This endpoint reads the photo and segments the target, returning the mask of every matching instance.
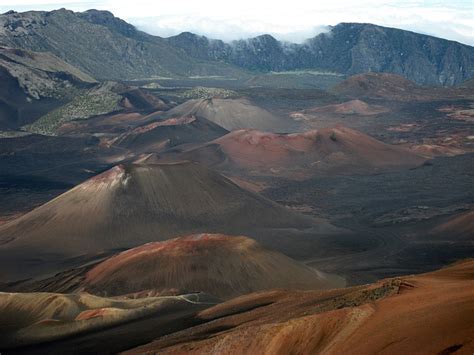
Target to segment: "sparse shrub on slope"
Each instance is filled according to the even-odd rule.
[[[72,101],[61,107],[47,114],[32,124],[24,127],[27,131],[47,135],[54,135],[56,131],[63,123],[74,120],[87,119],[94,116],[105,114],[122,109],[119,104],[123,97],[110,91],[102,90],[94,90],[76,96]]]
[[[231,90],[219,88],[200,87],[196,87],[186,91],[182,95],[182,97],[192,99],[198,99],[219,98],[235,98],[239,96],[236,92]]]

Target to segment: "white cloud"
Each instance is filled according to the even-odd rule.
[[[11,8],[20,10],[33,9],[49,9],[65,7],[80,11],[90,8],[105,9],[147,31],[157,35],[166,36],[177,34],[183,31],[189,31],[224,40],[238,39],[265,33],[270,33],[283,40],[301,41],[318,33],[327,25],[334,25],[341,22],[367,22],[387,26],[417,31],[474,45],[474,2],[470,0],[441,1],[437,0],[341,0],[320,1],[310,0],[273,1],[269,0],[242,0],[231,2],[208,0],[193,1],[181,0],[161,1],[139,0],[1,0],[0,11],[6,11]]]

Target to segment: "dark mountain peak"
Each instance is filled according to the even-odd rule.
[[[332,27],[335,29],[340,28],[351,28],[353,29],[365,27],[383,27],[378,25],[369,23],[350,22],[342,22]]]
[[[404,36],[406,37],[413,36],[421,39],[428,40],[440,41],[444,43],[450,43],[457,44],[463,46],[474,48],[474,47],[451,40],[440,38],[435,36],[403,29],[385,26],[369,23],[343,22],[332,27],[331,32],[339,32],[350,31],[360,33],[363,31],[377,31],[381,33],[388,34]]]
[[[244,40],[238,40],[231,42],[231,45],[238,48],[246,48],[252,50],[259,51],[266,50],[264,51],[278,49],[282,47],[282,43],[280,42],[272,36],[268,34],[264,34]]]
[[[61,8],[59,9],[53,10],[49,12],[48,12],[39,11],[39,13],[43,13],[47,15],[67,14],[74,14],[74,11],[66,9],[67,8]]]
[[[280,42],[272,36],[268,34],[263,34],[250,39],[250,41],[264,43],[274,44],[278,44]]]
[[[169,38],[175,38],[192,40],[199,39],[206,39],[207,41],[207,37],[205,36],[195,34],[191,32],[185,31],[177,35]]]
[[[305,50],[313,54],[308,56],[312,63],[303,65],[312,65],[350,75],[369,72],[385,72],[399,74],[422,85],[454,85],[474,76],[474,48],[460,43],[418,33],[366,23],[341,23],[332,28],[328,34],[321,34],[307,41]]]
[[[10,47],[24,49],[39,52],[50,52],[94,77],[101,79],[109,79],[116,80],[146,78],[157,76],[175,77],[197,75],[220,75],[232,73],[241,73],[240,70],[225,63],[210,63],[199,61],[175,46],[165,39],[144,33],[107,11],[91,10],[83,12],[74,12],[62,9],[49,12],[34,11],[7,15],[0,15],[0,44]]]
[[[229,51],[229,45],[220,40],[210,39],[205,36],[199,35],[189,32],[183,32],[175,36],[170,37],[166,39],[170,44],[181,49],[188,55],[195,58],[207,60],[224,60],[227,58]]]
[[[111,30],[116,31],[127,37],[132,37],[136,36],[140,33],[134,26],[119,18],[114,16],[111,12],[101,10],[91,9],[81,13],[75,13],[78,17],[87,21],[91,23],[107,27]]]
[[[81,13],[81,14],[86,15],[93,16],[97,18],[111,19],[115,19],[116,18],[110,11],[104,10],[90,9]]]
[[[177,45],[182,48],[188,46],[188,47],[197,46],[203,46],[207,47],[213,41],[204,36],[199,35],[189,32],[183,32],[177,35],[167,38],[167,40],[175,45]],[[205,49],[209,51],[209,48]]]

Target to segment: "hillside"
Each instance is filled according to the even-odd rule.
[[[196,234],[160,242],[152,242],[123,252],[109,258],[88,269],[69,271],[30,285],[24,285],[21,289],[54,292],[86,292],[96,295],[117,296],[131,294],[138,297],[149,295],[172,295],[198,291],[215,296],[221,299],[227,299],[256,291],[274,289],[324,289],[343,286],[344,280],[312,269],[282,254],[265,248],[250,238],[242,236],[230,236],[218,234]],[[134,276],[138,273],[143,274],[139,279]]]
[[[227,43],[186,32],[169,38],[163,38],[146,34],[106,11],[91,10],[78,13],[63,9],[49,12],[6,13],[0,16],[0,44],[36,51],[49,51],[85,72],[99,79],[128,79],[166,77],[183,77],[216,75],[234,78],[250,78],[248,70],[255,72],[281,72],[308,69],[330,74],[349,75],[368,72],[382,72],[395,73],[423,85],[442,85],[451,86],[459,84],[474,76],[474,48],[459,43],[412,32],[370,24],[354,23],[342,23],[332,27],[328,33],[322,33],[300,44],[281,42],[268,35]]]
[[[337,354],[408,353],[420,352],[429,354],[472,353],[474,329],[471,314],[474,306],[473,261],[468,260],[431,273],[392,278],[361,286],[323,291],[267,291],[250,294],[223,302],[201,293],[170,297],[116,298],[103,298],[86,294],[21,293],[0,293],[0,348],[1,352],[29,353],[33,352],[60,353],[75,351],[79,353],[120,352],[127,354],[160,353],[195,354],[222,352],[230,354],[254,353],[273,354],[293,352],[298,353],[333,353]]]
[[[446,238],[453,238],[463,240],[474,240],[474,211],[469,211],[455,215],[445,222],[437,226],[429,232],[429,236],[441,239]]]
[[[149,112],[168,107],[161,99],[139,88],[115,82],[107,81],[96,85],[89,89],[79,91],[72,97],[70,101],[42,116],[34,122],[23,127],[24,130],[45,135],[53,135],[73,133],[79,131],[94,133],[98,133],[101,129],[105,129],[105,133],[126,129],[130,126],[138,125],[143,121],[134,117],[131,121],[115,119],[113,125],[103,124],[113,116],[121,114],[123,118],[128,112],[140,116],[145,116]]]
[[[230,99],[211,98],[207,99],[195,99],[189,100],[177,106],[166,113],[166,117],[183,117],[192,116],[203,117],[228,130],[247,129],[245,128],[264,130],[274,132],[287,132],[292,131],[298,128],[299,124],[290,119],[279,117],[253,103],[253,102],[246,98]]]
[[[291,352],[301,354],[367,354],[386,353],[390,354],[411,353],[442,354],[459,353],[468,354],[473,351],[474,322],[471,315],[474,308],[474,262],[470,260],[432,273],[381,280],[375,283],[357,287],[320,292],[269,292],[257,293],[231,300],[200,312],[197,317],[203,324],[160,338],[151,343],[126,352],[126,354],[159,353],[197,354],[220,352],[228,354],[254,353],[265,354],[282,354]]]
[[[10,353],[12,348],[27,347],[22,350],[30,353],[38,351],[39,347],[52,341],[56,345],[64,341],[69,342],[71,338],[96,337],[103,339],[111,328],[127,326],[127,337],[116,335],[116,342],[91,340],[88,344],[83,342],[79,347],[68,345],[68,352],[80,351],[88,353],[97,351],[106,352],[123,350],[126,343],[129,347],[133,344],[137,345],[149,340],[157,334],[156,327],[163,329],[157,333],[165,334],[177,328],[177,324],[183,325],[190,324],[196,312],[216,303],[215,299],[203,294],[192,294],[173,297],[153,297],[135,300],[104,298],[85,294],[27,293],[0,293],[0,349],[5,353]],[[153,323],[154,327],[147,327],[147,319]],[[64,351],[57,350],[52,352],[60,353]]]
[[[331,88],[330,91],[335,94],[351,98],[366,98],[407,102],[416,101],[428,101],[448,99],[461,99],[467,95],[469,98],[472,94],[467,88],[445,88],[421,86],[412,81],[408,80],[402,76],[397,74],[369,72],[352,76]]]
[[[95,83],[94,79],[49,53],[41,53],[4,47],[0,47],[0,129],[17,129],[22,125],[33,121],[49,111],[59,106],[71,99],[75,94],[83,89],[91,86]]]
[[[115,80],[157,77],[204,75],[240,74],[241,71],[225,64],[219,63],[210,63],[194,60],[178,49],[174,48],[161,38],[143,33],[124,21],[113,16],[110,12],[93,10],[77,13],[65,9],[61,9],[49,12],[33,11],[18,13],[9,13],[0,15],[0,44],[8,46],[42,52],[51,52],[67,62],[98,79],[111,79]]]
[[[341,23],[331,28],[329,32],[318,35],[301,44],[286,43],[278,41],[270,35],[264,35],[253,38],[226,43],[187,33],[167,39],[171,44],[182,49],[195,58],[210,60],[223,60],[244,68],[266,72],[305,69],[312,69],[349,75],[368,72],[381,72],[396,73],[420,84],[429,85],[456,85],[474,76],[474,48],[463,44],[412,32],[370,24],[356,23]]]
[[[242,172],[253,175],[266,175],[283,176],[287,178],[303,178],[315,175],[341,173],[350,174],[363,172],[368,173],[408,168],[421,165],[426,159],[400,147],[385,144],[369,136],[355,130],[342,126],[291,134],[276,134],[252,130],[242,130],[234,131],[203,146],[186,151],[177,156],[183,159],[193,160],[226,171]]]
[[[149,122],[119,136],[110,143],[129,150],[136,154],[141,153],[151,153],[182,144],[199,143],[203,143],[217,138],[229,132],[224,128],[202,117],[189,116],[185,116],[178,118],[172,118],[160,120],[156,118],[160,114],[151,114],[142,119]]]
[[[258,195],[242,189],[226,178],[197,164],[186,162],[168,164],[141,164],[119,165],[85,182],[19,218],[0,227],[0,259],[1,277],[11,280],[55,272],[76,266],[87,260],[100,258],[103,253],[110,253],[153,241],[165,240],[180,235],[201,232],[215,232],[235,234],[248,232],[250,236],[258,235],[256,231],[268,228],[302,228],[314,225],[316,220],[295,213]]]

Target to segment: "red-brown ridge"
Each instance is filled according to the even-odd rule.
[[[469,211],[458,214],[451,218],[446,222],[438,226],[431,231],[431,233],[441,237],[448,236],[457,238],[462,239],[467,239],[474,240],[474,210]]]
[[[291,134],[278,134],[245,129],[234,131],[203,146],[183,153],[182,157],[209,165],[223,165],[223,167],[244,169],[254,174],[279,175],[291,178],[303,177],[322,173],[335,172],[358,173],[420,166],[426,159],[401,147],[386,144],[358,131],[342,126]],[[208,150],[214,147],[214,152]]]
[[[145,290],[154,290],[159,291],[173,289],[183,293],[200,291],[225,299],[256,291],[278,288],[293,289],[325,289],[345,285],[342,279],[326,275],[305,266],[281,254],[264,248],[253,240],[243,236],[228,236],[220,234],[196,234],[166,241],[149,243],[121,253],[102,262],[87,272],[81,289],[95,294],[111,296],[133,293]],[[134,277],[140,273],[140,278]]]
[[[204,324],[162,337],[151,343],[126,352],[126,354],[162,353],[181,354],[206,354],[215,353],[236,354],[390,354],[471,354],[474,349],[474,262],[470,260],[432,273],[382,280],[370,285],[320,292],[262,292],[236,298],[200,312],[198,316]]]
[[[34,210],[0,227],[0,278],[9,277],[9,281],[38,276],[47,277],[49,272],[58,272],[80,265],[82,259],[93,259],[102,254],[135,247],[151,241],[166,240],[175,236],[209,231],[229,234],[244,233],[258,238],[257,230],[279,228],[306,228],[315,225],[329,232],[335,228],[328,224],[296,213],[263,197],[239,187],[227,178],[196,163],[183,161],[166,164],[137,164],[119,165],[81,184]],[[78,264],[65,264],[64,260],[74,261]],[[3,274],[1,270],[9,270]]]
[[[359,115],[376,115],[382,113],[388,112],[390,110],[382,106],[376,105],[371,105],[361,100],[356,99],[345,102],[339,104],[335,104],[317,107],[312,108],[297,112],[290,115],[297,120],[299,116],[303,118],[307,115],[311,115],[318,114],[316,115],[333,114],[343,114],[350,115],[354,114]]]

